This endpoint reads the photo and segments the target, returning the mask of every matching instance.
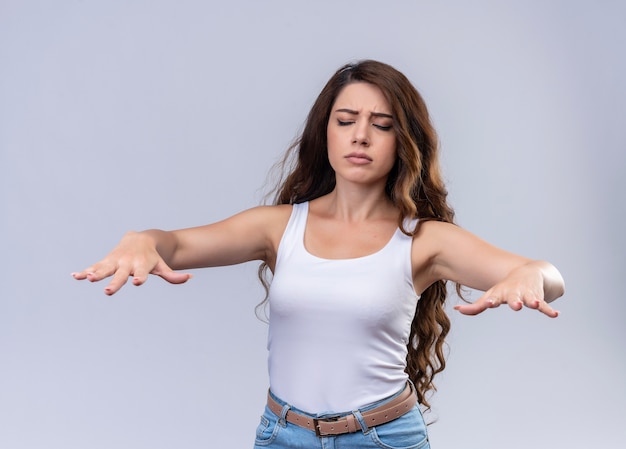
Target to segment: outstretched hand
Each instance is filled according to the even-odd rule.
[[[132,276],[132,284],[138,286],[143,284],[147,279],[149,274],[156,275],[173,284],[182,284],[191,278],[192,274],[175,272],[170,268],[157,251],[153,240],[148,236],[141,233],[131,232],[125,235],[117,246],[102,260],[82,271],[72,273],[73,279],[95,282],[111,277],[109,284],[104,289],[105,294],[112,295],[127,283],[128,279]]]
[[[519,268],[510,273],[505,279],[488,290],[477,300],[470,304],[462,304],[454,306],[454,309],[466,315],[476,315],[481,313],[488,309],[498,307],[506,303],[513,311],[518,311],[525,307],[536,310],[552,318],[556,318],[560,313],[554,309],[545,301],[545,281],[544,276],[541,270],[529,264]]]

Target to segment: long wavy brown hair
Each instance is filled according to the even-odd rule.
[[[308,115],[303,131],[290,147],[279,165],[281,176],[274,191],[274,204],[291,204],[305,202],[330,193],[335,188],[335,174],[330,165],[327,154],[327,126],[333,104],[341,90],[350,83],[365,82],[377,86],[383,93],[392,109],[393,125],[397,140],[397,160],[388,177],[385,190],[388,196],[399,211],[398,224],[403,233],[411,236],[417,233],[421,224],[426,221],[435,220],[453,223],[454,212],[447,202],[447,191],[443,183],[438,154],[438,137],[432,125],[424,100],[415,88],[403,74],[387,64],[371,60],[363,60],[340,68],[331,78],[321,92]],[[444,340],[450,329],[450,322],[444,310],[444,304],[447,296],[446,281],[439,280],[422,292],[411,327],[409,340],[406,371],[416,388],[419,401],[426,409],[431,408],[426,396],[436,389],[432,379],[445,368]],[[268,267],[264,262],[259,269],[259,276],[267,292],[269,291]],[[418,218],[415,228],[407,230],[405,218]],[[268,298],[268,294],[260,305],[265,306]]]

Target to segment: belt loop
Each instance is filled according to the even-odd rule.
[[[353,413],[346,415],[347,427],[348,433],[354,433],[358,430],[361,430],[360,425],[359,423],[358,425],[358,421],[356,421],[354,413]]]
[[[291,407],[289,404],[285,404],[282,408],[281,413],[279,417],[278,423],[283,427],[286,427],[287,424],[286,419],[287,414]]]
[[[363,433],[363,434],[367,435],[368,434],[370,430],[365,422],[364,418],[359,410],[356,410],[351,413],[356,417],[354,418],[356,418]]]

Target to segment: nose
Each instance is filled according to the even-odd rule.
[[[356,122],[354,128],[354,133],[352,143],[357,145],[366,147],[370,145],[369,136],[369,125],[368,121],[363,120]]]

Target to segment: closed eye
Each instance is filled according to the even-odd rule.
[[[383,131],[389,131],[393,128],[390,124],[389,126],[373,123],[372,126]],[[348,126],[353,124],[356,122],[352,121],[348,120],[349,121],[337,119],[337,122],[339,126]]]

